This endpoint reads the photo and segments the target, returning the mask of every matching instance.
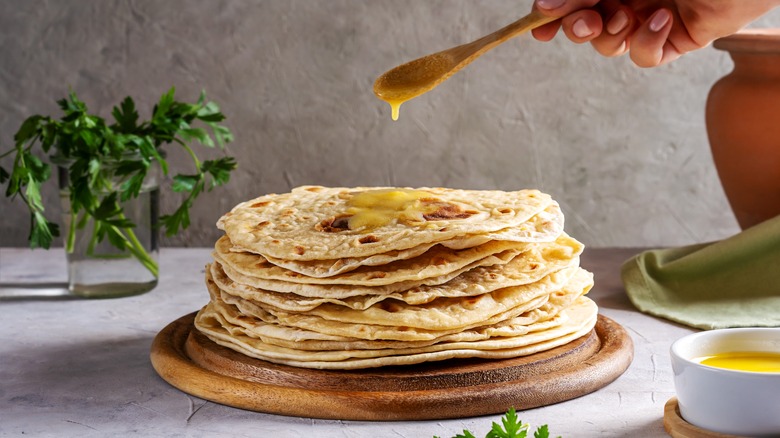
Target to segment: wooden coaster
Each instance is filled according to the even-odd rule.
[[[600,314],[595,328],[590,334],[557,348],[529,356],[503,360],[451,360],[417,365],[342,371],[308,369],[275,364],[249,357],[218,345],[193,328],[193,313],[172,322],[157,335],[151,348],[151,361],[158,374],[171,385],[189,394],[233,407],[275,414],[316,418],[352,420],[411,420],[457,418],[502,413],[510,407],[520,410],[556,403],[584,395],[606,386],[626,371],[633,358],[633,343],[624,328]]]
[[[739,438],[739,436],[719,433],[706,430],[693,425],[684,420],[680,413],[677,397],[673,397],[665,404],[664,413],[664,429],[674,438]]]

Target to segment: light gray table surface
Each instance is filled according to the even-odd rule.
[[[210,259],[210,249],[163,249],[160,254],[161,276],[158,288],[142,296],[105,300],[0,300],[0,436],[92,436],[293,437],[451,437],[467,428],[482,438],[500,415],[448,420],[393,422],[339,421],[289,417],[251,412],[217,404],[183,393],[159,378],[150,364],[149,351],[154,336],[167,324],[203,306],[209,300],[203,281],[203,267]],[[581,265],[595,273],[596,285],[589,295],[600,305],[600,312],[625,327],[634,341],[635,357],[629,369],[613,383],[587,396],[549,406],[519,412],[521,419],[534,425],[547,424],[555,437],[665,437],[662,422],[664,405],[674,394],[668,348],[674,340],[694,330],[637,312],[626,297],[619,279],[620,263],[637,250],[625,249],[585,249]],[[0,283],[65,281],[65,264],[62,249],[42,250],[0,248]]]

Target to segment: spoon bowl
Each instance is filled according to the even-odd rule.
[[[381,99],[389,103],[392,109],[392,120],[397,120],[401,104],[434,88],[487,51],[516,36],[555,20],[558,18],[545,16],[535,9],[529,14],[501,29],[472,42],[422,57],[398,66],[388,71],[377,78],[374,84],[374,93]]]

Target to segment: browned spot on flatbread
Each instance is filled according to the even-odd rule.
[[[442,257],[436,257],[432,260],[432,264],[436,266],[439,266],[447,264],[448,260]]]
[[[350,215],[338,215],[324,220],[315,226],[316,231],[331,232],[337,232],[344,231],[349,229],[349,221]]]
[[[394,313],[397,312],[403,308],[396,303],[395,303],[390,299],[380,302],[379,305],[380,309],[390,313]]]
[[[374,243],[379,242],[379,240],[376,236],[370,235],[359,238],[359,242],[362,244]]]
[[[305,248],[301,246],[295,246],[295,252],[299,255],[303,255],[305,252]]]
[[[433,208],[430,212],[423,214],[424,219],[429,221],[438,220],[463,219],[470,217],[473,214],[463,210],[460,206],[444,202],[436,201],[431,202],[426,202],[428,208]]]
[[[307,191],[317,193],[322,191],[324,189],[321,187],[309,187],[305,189]]]
[[[259,229],[264,227],[270,224],[270,222],[268,221],[264,221],[257,223],[254,227],[254,229]]]
[[[384,272],[371,272],[371,273],[367,275],[367,279],[384,278],[385,278],[387,274]]]
[[[261,208],[266,206],[270,204],[270,202],[268,201],[260,201],[262,202],[258,202],[251,205],[250,208]]]

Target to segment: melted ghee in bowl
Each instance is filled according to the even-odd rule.
[[[728,352],[700,358],[697,361],[703,365],[732,370],[771,373],[780,373],[780,353],[764,352]]]

